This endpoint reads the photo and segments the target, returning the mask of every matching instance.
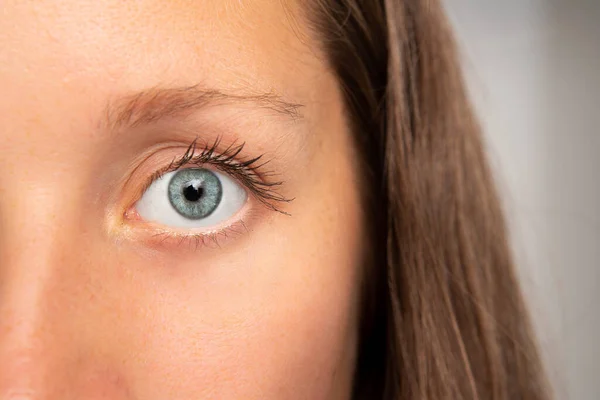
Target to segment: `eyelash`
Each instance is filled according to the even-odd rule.
[[[158,244],[175,243],[178,247],[184,245],[188,245],[192,247],[196,250],[202,246],[206,246],[213,245],[220,248],[220,239],[224,238],[226,239],[233,235],[239,235],[243,233],[238,228],[238,227],[247,232],[248,228],[242,220],[235,224],[220,231],[200,233],[182,234],[174,234],[171,232],[161,232],[153,234],[153,238]]]
[[[219,151],[222,142],[220,136],[211,144],[207,144],[198,150],[198,137],[193,141],[182,155],[173,159],[169,165],[152,174],[140,192],[144,193],[152,183],[167,173],[181,169],[195,166],[203,167],[208,164],[233,177],[248,189],[260,203],[268,209],[289,216],[290,214],[279,208],[278,204],[291,202],[293,200],[279,194],[277,190],[284,182],[275,180],[268,182],[264,179],[274,179],[276,175],[272,172],[263,170],[270,160],[263,161],[264,155],[251,158],[243,158],[243,151],[246,143],[228,145],[224,150]],[[176,234],[172,232],[161,232],[154,235],[162,243],[170,239],[177,239],[177,245],[188,243],[197,247],[211,243],[219,246],[218,237],[229,237],[230,233],[239,234],[238,226],[247,231],[245,223],[241,221],[219,232],[213,232]]]

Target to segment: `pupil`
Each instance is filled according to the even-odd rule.
[[[204,190],[201,186],[197,186],[192,183],[189,183],[183,190],[183,194],[186,199],[187,200],[191,202],[196,202],[197,201],[203,196]]]

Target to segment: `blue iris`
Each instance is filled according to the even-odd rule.
[[[221,201],[223,192],[221,183],[218,177],[212,171],[205,169],[185,169],[177,172],[171,179],[168,186],[168,197],[171,204],[179,214],[189,219],[194,220],[205,218],[215,211]]]

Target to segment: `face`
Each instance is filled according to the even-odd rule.
[[[358,299],[364,242],[357,181],[359,172],[338,86],[300,5],[284,1],[142,0],[131,2],[119,0],[3,0],[0,18],[0,319],[0,399],[349,399],[355,354]]]

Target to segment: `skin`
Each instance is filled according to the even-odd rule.
[[[355,357],[358,300],[364,240],[354,149],[346,123],[340,91],[299,6],[278,1],[51,0],[2,0],[0,17],[0,310],[0,399],[349,399]],[[199,143],[213,143],[218,136],[226,144],[245,142],[244,159],[262,155],[270,161],[265,170],[282,182],[277,193],[294,201],[276,205],[284,213],[273,211],[251,194],[242,210],[217,227],[190,232],[142,220],[134,208],[152,174],[167,165],[197,138]],[[233,94],[239,99],[219,101],[135,125],[104,120],[139,93],[191,86]],[[264,92],[300,106],[295,118],[255,100]]]

